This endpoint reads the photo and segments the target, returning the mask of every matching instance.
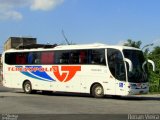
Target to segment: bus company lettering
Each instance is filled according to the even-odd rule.
[[[77,71],[81,71],[81,66],[53,66],[49,68],[48,67],[36,66],[24,66],[26,67],[21,66],[17,66],[15,67],[8,67],[8,71],[16,71],[25,72],[29,72],[36,73],[37,71],[42,73],[45,72],[53,72],[53,73],[57,79],[61,82],[67,82],[73,78],[77,72]]]

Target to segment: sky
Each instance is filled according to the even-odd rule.
[[[3,51],[3,45],[9,37],[32,37],[37,38],[37,43],[45,44],[49,43],[50,44],[66,44],[65,40],[62,34],[62,30],[63,31],[68,40],[72,43],[77,44],[100,43],[106,44],[117,45],[125,43],[127,39],[131,39],[135,41],[142,41],[142,47],[148,44],[154,43],[154,46],[160,45],[160,0],[0,0],[0,51]]]

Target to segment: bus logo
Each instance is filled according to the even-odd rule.
[[[77,71],[81,71],[81,66],[60,66],[60,70],[58,66],[52,66],[53,72],[53,73],[57,79],[61,82],[67,82],[71,80],[75,75],[77,72]]]
[[[18,66],[14,67],[8,67],[8,71],[18,71],[25,75],[26,76],[36,79],[40,80],[49,81],[57,81],[51,77],[51,76],[46,73],[48,72],[52,72],[57,79],[58,80],[61,82],[67,82],[71,80],[75,75],[78,71],[81,71],[81,66],[52,66],[49,68],[45,67],[47,68],[40,66],[24,66],[26,67],[21,66]]]

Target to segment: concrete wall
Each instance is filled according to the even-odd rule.
[[[8,38],[9,39],[5,42],[4,47],[4,51],[5,51],[12,48],[18,48],[19,46],[32,44],[36,44],[37,42],[36,38],[32,38],[22,37],[12,37]]]

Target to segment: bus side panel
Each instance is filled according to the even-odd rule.
[[[114,95],[115,93],[115,79],[110,77],[110,73],[107,68],[106,66],[92,65],[81,65],[81,71],[78,71],[72,79],[68,81],[67,82],[58,80],[55,75],[51,73],[50,75],[56,80],[55,82],[51,82],[51,84],[53,91],[60,91],[71,92],[86,93],[90,93],[91,87],[93,84],[97,83],[102,85],[104,90],[104,94],[110,94]],[[61,70],[61,74],[63,73]]]
[[[7,65],[3,65],[3,86],[12,88],[13,87],[12,84],[12,79],[16,76],[12,76],[11,72],[8,71],[8,67],[10,66]]]
[[[17,68],[14,66],[5,65],[4,72],[3,70],[4,74],[4,86],[14,88],[22,88],[23,86],[23,84],[25,80],[29,80],[30,81],[32,85],[32,89],[41,90],[51,90],[51,82],[46,80],[43,80],[43,79],[39,77],[33,78],[35,75],[34,75],[30,72],[29,71],[23,72],[15,69]],[[25,66],[22,67],[25,68]],[[28,75],[29,73],[30,75],[30,76]]]
[[[6,84],[4,85],[9,87],[16,88],[22,88],[23,83],[25,80],[29,80],[30,81],[32,85],[32,89],[39,90],[47,90],[56,91],[71,92],[86,93],[90,93],[91,86],[95,83],[98,83],[102,85],[104,90],[104,94],[115,94],[115,79],[111,77],[110,73],[107,67],[106,66],[92,65],[76,65],[81,67],[81,69],[75,72],[75,73],[72,77],[72,78],[67,81],[66,81],[68,76],[70,75],[69,71],[64,71],[60,68],[62,68],[62,66],[75,66],[75,65],[42,65],[42,68],[44,68],[44,71],[34,73],[29,71],[26,73],[25,74],[20,71],[15,70],[15,66],[9,66],[5,65],[5,78]],[[58,66],[57,68],[59,71],[59,76],[62,78],[64,73],[64,79],[59,79],[57,77],[55,71],[50,68],[56,67],[54,66]],[[21,66],[24,68],[27,66]],[[35,64],[34,68],[36,66]]]

